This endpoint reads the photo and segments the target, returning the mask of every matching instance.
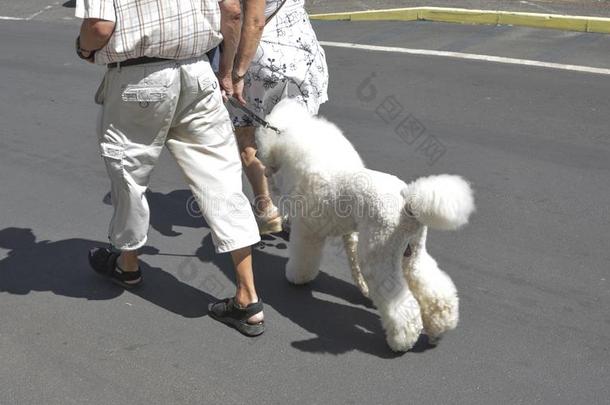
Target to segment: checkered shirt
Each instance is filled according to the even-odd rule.
[[[106,64],[144,56],[171,59],[186,59],[203,55],[221,42],[220,25],[220,11],[217,0],[77,0],[75,17],[101,19],[115,22],[115,31],[106,46],[96,53],[95,60],[96,64]]]

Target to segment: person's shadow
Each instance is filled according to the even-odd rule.
[[[88,249],[106,244],[98,241],[75,238],[57,241],[38,241],[30,228],[13,228],[0,229],[0,248],[9,250],[7,257],[0,261],[0,292],[23,295],[28,294],[32,291],[49,291],[63,296],[93,300],[105,300],[115,298],[123,294],[125,290],[109,282],[96,274],[90,269],[87,258]],[[215,301],[214,297],[181,281],[173,275],[158,268],[150,266],[141,262],[144,279],[143,285],[129,291],[167,310],[185,317],[201,317],[206,315],[208,303]],[[146,246],[142,251],[147,254],[158,254],[157,250]]]
[[[386,358],[399,356],[387,347],[380,321],[369,300],[363,297],[355,285],[323,272],[307,286],[291,286],[283,277],[287,259],[271,252],[271,248],[283,250],[287,247],[284,239],[268,236],[253,252],[257,287],[265,303],[273,308],[280,314],[316,336],[311,339],[292,343],[293,347],[302,351],[340,354],[355,350]],[[98,241],[74,238],[57,241],[37,241],[32,229],[12,227],[0,230],[0,247],[9,251],[7,257],[0,259],[0,292],[24,295],[34,291],[50,291],[58,295],[93,300],[105,300],[119,297],[125,291],[97,275],[90,269],[87,259],[87,250],[105,244]],[[184,317],[195,318],[207,315],[209,303],[234,292],[234,286],[221,285],[213,274],[208,274],[196,288],[162,269],[150,266],[141,261],[144,284],[129,291],[156,305]],[[191,215],[184,209],[191,194],[185,190],[179,190],[166,195],[151,192],[151,221],[159,231],[169,236],[180,235],[173,230],[173,225],[200,227],[206,226],[201,218]],[[230,280],[234,279],[234,271],[229,254],[215,254],[210,234],[203,238],[195,258],[183,258],[178,267],[178,276],[190,282],[205,274],[195,262],[214,263]],[[431,348],[424,336],[411,352],[420,352]],[[313,293],[329,295],[345,300],[348,304],[333,302],[317,297]],[[141,252],[148,255],[161,254],[156,248],[144,247]]]

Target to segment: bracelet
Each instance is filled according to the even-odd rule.
[[[234,70],[232,73],[232,81],[235,85],[235,83],[239,83],[242,79],[243,80],[246,75],[247,74],[242,75],[238,75]]]

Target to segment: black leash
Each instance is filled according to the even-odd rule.
[[[277,134],[281,134],[281,131],[277,128],[271,125],[265,120],[259,116],[251,110],[245,106],[241,105],[238,101],[231,97],[229,97],[229,100],[232,105],[240,109],[251,117],[252,119],[265,128],[275,131]]]

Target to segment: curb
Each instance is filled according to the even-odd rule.
[[[311,19],[320,20],[351,21],[418,21],[416,20],[469,24],[500,25],[510,25],[595,33],[610,33],[610,18],[533,13],[500,11],[494,10],[477,10],[454,8],[430,7],[416,7],[412,8],[406,8],[318,14],[309,15]]]

